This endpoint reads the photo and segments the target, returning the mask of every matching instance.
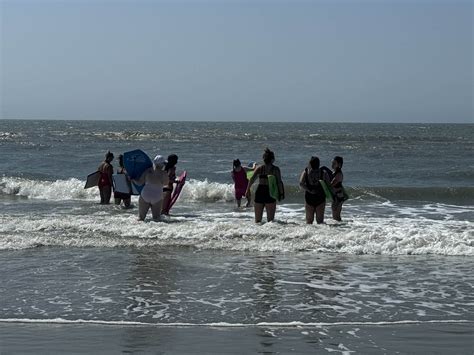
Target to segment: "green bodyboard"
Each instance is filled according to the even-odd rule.
[[[266,175],[268,176],[268,180],[270,196],[274,199],[278,201],[279,199],[279,192],[277,180],[275,176],[273,175]]]
[[[348,200],[350,198],[344,187],[342,187],[344,197],[344,201]]]
[[[250,180],[252,177],[254,173],[254,171],[252,170],[250,170],[246,172],[247,179]]]
[[[324,180],[319,180],[320,183],[323,189],[327,199],[330,199],[328,200],[333,201],[334,199],[333,195],[330,189],[327,184]]]

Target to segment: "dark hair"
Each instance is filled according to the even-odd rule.
[[[239,159],[235,159],[234,161],[233,159],[233,167],[237,167],[241,166],[241,163]]]
[[[333,160],[335,160],[339,165],[341,169],[343,165],[343,158],[340,156],[335,156]]]
[[[320,159],[318,157],[314,156],[313,155],[310,159],[309,164],[310,165],[312,169],[316,170],[319,169],[320,165]]]
[[[108,151],[105,156],[105,159],[108,160],[113,160],[114,156],[112,152]]]
[[[119,166],[123,168],[124,167],[123,156],[121,153],[118,157],[118,162]]]
[[[166,171],[173,167],[177,164],[178,160],[178,156],[176,154],[172,154],[168,156],[167,160],[167,164],[165,165],[165,169]]]
[[[275,159],[275,157],[274,152],[273,152],[268,148],[266,148],[263,154],[263,162],[264,160],[265,164],[269,164],[273,162]]]

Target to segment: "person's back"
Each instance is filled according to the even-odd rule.
[[[234,182],[234,188],[235,198],[237,202],[237,206],[240,207],[241,205],[241,200],[245,195],[247,189],[248,183],[247,174],[246,170],[242,167],[239,159],[235,159],[233,162],[232,178]],[[250,202],[249,198],[246,206],[248,206]]]
[[[318,224],[324,223],[324,216],[326,196],[320,180],[330,181],[324,170],[320,168],[320,161],[318,157],[313,156],[310,160],[307,168],[304,169],[300,178],[300,186],[305,192],[305,202],[306,222],[311,225],[314,221],[314,217],[316,214],[316,220]]]
[[[139,201],[139,220],[144,220],[151,206],[153,220],[159,220],[161,214],[163,201],[163,186],[168,184],[168,173],[164,170],[165,160],[161,155],[157,155],[153,161],[153,167],[147,169],[137,181],[140,184],[145,184],[140,194]]]
[[[123,200],[125,208],[127,208],[131,207],[131,193],[120,192],[118,191],[114,191],[114,197],[115,203],[116,205],[120,205]],[[118,162],[119,166],[117,170],[117,175],[125,175],[126,178],[128,183],[130,183],[128,175],[123,162],[123,156],[121,153],[118,158]]]
[[[255,194],[254,204],[255,202],[255,221],[258,223],[262,221],[264,207],[267,213],[267,221],[273,221],[276,209],[276,201],[284,199],[284,187],[282,182],[280,169],[273,164],[275,157],[273,152],[266,148],[263,155],[264,165],[258,166],[249,182],[246,193],[248,197],[250,194],[250,187],[258,178],[259,182]],[[271,190],[269,184],[269,175],[273,175],[276,183],[276,191]],[[272,196],[271,192],[276,192],[276,196]]]

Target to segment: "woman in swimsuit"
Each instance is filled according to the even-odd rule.
[[[284,199],[284,188],[279,167],[272,164],[275,160],[275,156],[273,152],[266,148],[263,155],[264,164],[256,168],[254,173],[248,184],[246,191],[246,197],[250,198],[250,188],[258,177],[259,181],[255,195],[255,222],[259,224],[262,220],[264,207],[265,208],[268,222],[273,221],[274,219],[276,208],[276,200],[270,195],[269,180],[268,176],[271,175],[275,176],[278,188],[278,201]]]
[[[165,169],[168,175],[169,181],[167,185],[163,187],[163,199],[162,214],[169,214],[168,207],[167,209],[169,203],[171,199],[171,195],[173,190],[173,184],[177,182],[176,179],[176,165],[178,161],[178,157],[175,153],[168,156],[168,157]]]
[[[131,206],[131,194],[129,194],[121,192],[114,191],[114,195],[115,203],[116,205],[120,205],[123,200],[124,204],[125,209],[126,208],[130,208]],[[125,174],[127,178],[127,182],[129,179],[125,167],[124,169],[123,156],[121,153],[118,158],[118,161],[119,167],[117,170],[117,174]]]
[[[332,213],[333,219],[337,221],[341,221],[341,215],[342,207],[343,203],[347,198],[344,193],[342,182],[343,182],[343,175],[342,170],[343,162],[343,158],[339,156],[335,156],[332,162],[333,174],[333,178],[331,181],[331,185],[333,189],[334,193],[334,200],[332,204]]]
[[[314,155],[310,160],[307,168],[305,168],[300,177],[300,186],[305,192],[305,204],[306,220],[307,224],[312,224],[314,221],[314,217],[316,214],[316,221],[319,225],[324,222],[324,217],[326,198],[322,185],[320,183],[320,179],[329,182],[328,174],[322,169],[320,169],[320,159]]]
[[[111,199],[113,182],[112,178],[113,172],[113,167],[110,162],[114,160],[114,156],[112,152],[108,151],[105,156],[105,160],[99,165],[98,170],[100,173],[100,177],[98,182],[98,186],[100,194],[100,198],[101,200],[100,204],[109,204]]]
[[[234,182],[234,190],[235,198],[237,203],[237,207],[240,208],[241,206],[241,201],[242,197],[246,196],[246,191],[248,184],[247,171],[254,169],[242,167],[241,163],[239,159],[235,159],[233,162],[233,169],[231,175]],[[250,196],[247,200],[246,207],[250,207]]]
[[[144,221],[150,207],[152,211],[152,217],[154,221],[159,221],[162,208],[163,196],[163,186],[168,184],[169,181],[167,172],[163,169],[167,161],[160,155],[157,155],[153,161],[153,166],[144,171],[144,172],[140,178],[135,181],[139,184],[145,184],[141,192],[139,199],[139,220]]]

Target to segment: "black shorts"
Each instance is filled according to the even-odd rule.
[[[254,201],[255,203],[266,204],[275,203],[276,201],[275,199],[270,196],[269,186],[267,185],[261,185],[259,184],[256,191],[255,195],[255,199]]]
[[[114,192],[114,198],[119,199],[125,199],[123,200],[130,199],[132,195],[124,193],[120,192]]]

